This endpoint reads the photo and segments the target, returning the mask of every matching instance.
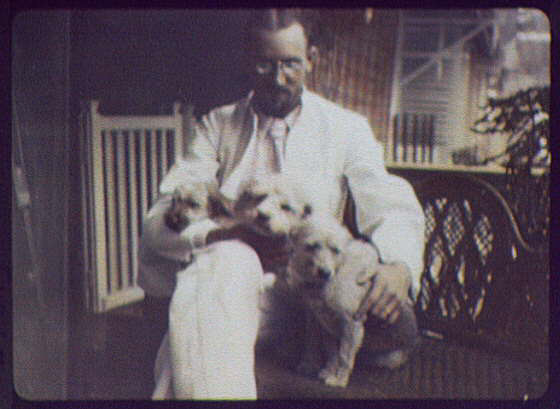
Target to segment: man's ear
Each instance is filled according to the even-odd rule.
[[[317,47],[313,45],[312,45],[308,47],[307,54],[307,63],[306,72],[311,72],[313,68],[313,67],[317,65],[319,61],[319,51]]]

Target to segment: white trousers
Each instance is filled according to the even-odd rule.
[[[259,297],[262,290],[263,273],[261,263],[253,249],[239,241],[224,241],[212,244],[196,255],[194,262],[177,275],[176,287],[170,303],[169,316],[169,329],[160,345],[155,364],[155,388],[151,399],[200,399],[207,400],[256,399],[256,386],[254,370],[254,350],[259,324]]]

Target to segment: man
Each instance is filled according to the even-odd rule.
[[[410,185],[402,179],[388,174],[383,164],[382,147],[375,139],[366,119],[305,90],[304,81],[317,57],[317,49],[307,42],[307,34],[299,16],[291,10],[257,12],[248,29],[248,64],[253,80],[253,91],[237,103],[212,110],[201,122],[188,148],[187,160],[196,158],[207,164],[209,177],[216,177],[223,195],[235,198],[244,182],[276,171],[297,178],[319,205],[341,219],[347,194],[351,193],[356,206],[356,223],[361,234],[369,237],[379,250],[382,262],[374,278],[373,291],[362,307],[369,317],[366,325],[374,335],[374,345],[366,345],[378,366],[395,367],[404,363],[417,338],[417,329],[412,304],[418,290],[422,268],[424,220],[422,210]],[[257,333],[258,286],[263,272],[261,262],[283,256],[284,248],[261,248],[258,257],[251,245],[265,239],[245,228],[223,228],[210,220],[190,226],[178,234],[165,227],[162,219],[168,202],[163,197],[148,214],[141,243],[141,270],[139,281],[147,294],[171,298],[168,348],[159,355],[169,355],[174,396],[178,398],[205,399],[256,398],[253,349]]]

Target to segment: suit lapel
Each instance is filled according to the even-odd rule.
[[[317,175],[322,173],[324,162],[320,159],[325,157],[323,151],[327,145],[321,142],[324,137],[324,126],[321,122],[314,101],[304,92],[300,116],[288,135],[285,156],[285,165],[283,173],[291,174],[295,176],[306,176],[312,174]]]

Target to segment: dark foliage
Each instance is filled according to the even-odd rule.
[[[550,169],[550,131],[549,122],[550,100],[550,87],[545,87],[535,87],[520,91],[510,97],[502,98],[489,98],[483,116],[476,121],[472,130],[477,133],[490,135],[504,134],[508,136],[507,146],[503,152],[484,160],[482,164],[498,161],[505,167],[508,177],[507,188],[508,198],[524,233],[526,240],[533,246],[546,250],[548,246],[550,215],[549,179]]]

